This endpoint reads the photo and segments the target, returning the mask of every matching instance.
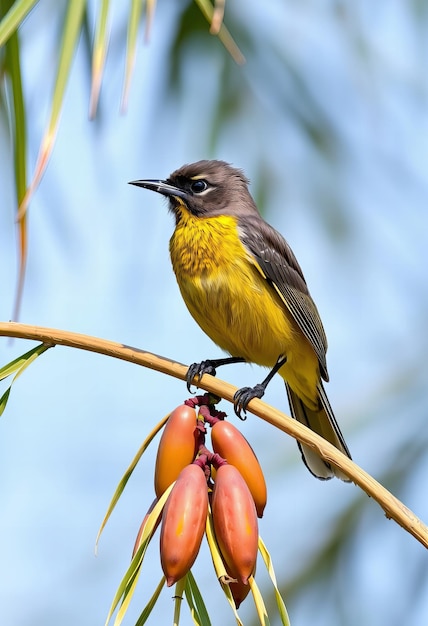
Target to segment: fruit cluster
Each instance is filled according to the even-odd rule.
[[[163,510],[155,524],[161,524],[160,545],[161,563],[168,587],[173,585],[188,573],[196,558],[208,523],[213,527],[216,548],[220,552],[227,575],[222,577],[221,583],[228,584],[237,609],[250,590],[249,580],[255,571],[259,535],[257,517],[262,517],[267,498],[266,485],[261,468],[254,452],[244,436],[231,424],[224,420],[224,414],[218,412],[205,395],[188,401],[174,410],[169,417],[162,434],[157,454],[154,479],[156,499],[151,508],[173,484]],[[205,445],[206,424],[211,426],[212,453]],[[134,553],[138,548],[150,510],[142,523],[135,545]],[[194,408],[197,404],[201,405],[198,412]]]

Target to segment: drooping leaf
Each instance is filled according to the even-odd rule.
[[[156,6],[156,0],[146,0],[146,22],[144,39],[147,44],[149,42],[152,25]]]
[[[106,626],[110,620],[120,601],[126,604],[127,608],[135,590],[136,584],[136,580],[139,576],[144,557],[158,518],[175,483],[173,483],[162,495],[150,514],[140,540],[140,544],[133,557],[129,566],[122,579],[116,592],[107,616],[106,622]],[[120,613],[120,622],[115,621],[115,626],[119,625],[125,615],[126,610]]]
[[[269,626],[270,624],[265,604],[261,593],[259,589],[253,576],[250,576],[249,581],[250,586],[260,623],[261,626]]]
[[[21,369],[25,365],[29,359],[33,359],[33,355],[39,356],[38,355],[51,346],[45,344],[40,344],[33,348],[29,351],[21,355],[12,361],[0,368],[0,380],[4,379]]]
[[[280,593],[277,585],[277,581],[271,557],[261,537],[259,535],[259,550],[264,562],[273,585],[277,604],[281,620],[282,626],[290,626],[289,616],[288,615],[285,604]]]
[[[8,401],[11,389],[11,387],[8,387],[1,397],[0,400],[0,416],[2,415],[6,407],[7,401]]]
[[[91,89],[89,109],[90,120],[94,118],[96,114],[99,98],[107,53],[109,34],[108,22],[109,8],[110,3],[109,0],[101,0],[97,17],[92,56],[92,72]]]
[[[191,571],[189,571],[186,577],[185,593],[186,599],[190,609],[192,618],[196,626],[211,626],[211,622],[201,593],[194,577]]]
[[[207,517],[206,524],[206,536],[212,559],[215,571],[218,579],[220,580],[227,577],[227,573],[221,554],[215,535],[212,516],[211,506],[209,506],[209,513]]]
[[[6,42],[6,48],[5,71],[10,79],[12,94],[12,136],[14,155],[15,188],[16,192],[17,206],[19,206],[25,194],[27,183],[26,167],[27,153],[26,115],[22,84],[19,35],[17,29]],[[28,244],[27,217],[24,213],[17,221],[18,235],[18,273],[13,319],[18,320],[25,278]]]
[[[138,450],[131,463],[128,467],[121,479],[114,493],[97,535],[96,542],[96,547],[97,547],[101,534],[124,489],[136,466],[147,448],[155,436],[163,427],[168,419],[170,414],[167,414],[152,430],[148,435]]]
[[[21,219],[26,212],[30,201],[44,173],[53,149],[57,133],[60,115],[73,59],[77,48],[86,4],[86,0],[75,0],[69,3],[64,25],[62,39],[50,116],[47,128],[42,139],[33,178],[19,207],[18,219]]]
[[[152,611],[157,601],[162,590],[165,585],[165,577],[163,576],[149,601],[144,608],[137,621],[134,626],[144,626]]]
[[[11,388],[13,384],[23,372],[35,359],[52,346],[47,344],[40,344],[26,353],[18,357],[1,368],[0,369],[0,381],[15,373],[15,375],[8,389],[5,391],[0,399],[0,417],[4,411],[10,395]]]
[[[237,64],[241,65],[245,63],[245,58],[228,30],[222,20],[218,20],[219,13],[217,10],[217,19],[214,25],[214,30],[213,34],[216,34],[226,49]],[[215,15],[215,9],[209,0],[195,0],[201,11],[210,24],[212,26]]]
[[[0,23],[0,49],[16,31],[18,27],[26,16],[37,3],[39,0],[18,0],[14,2],[7,2],[3,0],[0,4],[1,11],[0,15],[2,19]],[[6,10],[2,10],[4,6]]]
[[[209,515],[207,516],[206,527],[206,535],[215,571],[218,579],[229,603],[234,614],[235,619],[238,626],[244,626],[237,612],[234,599],[230,590],[229,585],[223,582],[222,581],[228,578],[228,576],[221,554],[214,531],[211,507],[209,507]]]
[[[174,601],[174,607],[173,626],[179,626],[181,609],[182,602],[185,584],[186,579],[187,575],[177,581],[175,586]]]
[[[127,43],[125,69],[124,83],[121,102],[121,108],[122,112],[126,112],[130,86],[135,64],[138,30],[143,4],[140,0],[132,0],[131,5],[131,9],[129,13],[127,36]]]

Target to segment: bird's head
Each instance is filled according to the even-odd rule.
[[[203,160],[192,164],[185,165],[175,171],[165,180],[137,180],[130,183],[137,186],[152,190],[165,196],[169,199],[169,208],[175,215],[177,222],[181,220],[186,211],[195,217],[209,217],[219,215],[232,215],[239,217],[248,212],[253,213],[257,210],[248,190],[248,180],[241,170],[235,168],[223,161],[215,160]]]

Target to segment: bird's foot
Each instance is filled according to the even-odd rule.
[[[205,373],[216,377],[216,368],[228,364],[245,362],[244,357],[226,357],[219,359],[210,359],[197,363],[192,364],[189,368],[186,375],[187,390],[191,393],[191,385],[194,379],[200,380]]]
[[[261,399],[265,392],[265,385],[261,384],[258,384],[253,387],[244,387],[240,389],[235,393],[234,398],[234,410],[236,415],[242,420],[246,420],[246,410],[249,403],[252,399],[256,398]],[[243,411],[244,416],[240,415]]]
[[[191,386],[194,379],[200,380],[204,374],[208,374],[216,377],[216,372],[215,363],[211,360],[206,360],[199,363],[193,363],[188,369],[186,376],[186,381],[187,389],[191,394]]]

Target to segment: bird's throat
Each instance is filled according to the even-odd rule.
[[[170,252],[172,264],[176,276],[193,278],[198,277],[202,278],[215,273],[221,272],[224,266],[234,262],[238,258],[244,255],[244,249],[237,236],[237,225],[236,218],[229,216],[219,216],[207,218],[193,216],[187,211],[183,211],[170,242]]]

